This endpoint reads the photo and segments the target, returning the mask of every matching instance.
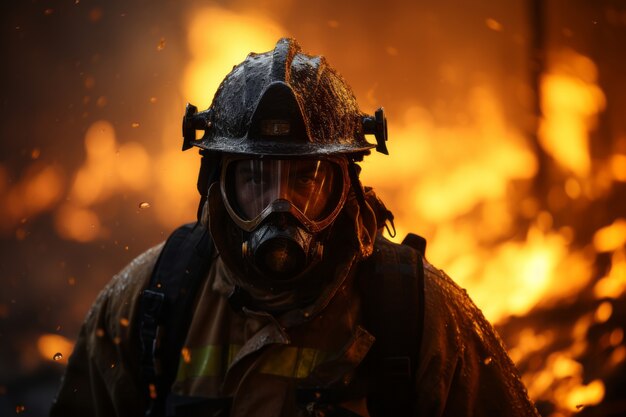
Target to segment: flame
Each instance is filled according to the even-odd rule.
[[[623,247],[626,243],[626,220],[621,218],[615,220],[611,225],[600,229],[595,232],[593,239],[593,244],[597,252],[611,252]]]
[[[74,342],[62,336],[55,334],[42,334],[37,341],[37,348],[42,358],[49,361],[52,361],[66,365],[69,356],[73,349]],[[60,353],[62,357],[57,356]]]
[[[188,102],[195,104],[202,109],[208,107],[214,94],[225,75],[231,70],[234,63],[241,62],[251,50],[263,51],[270,50],[278,38],[286,32],[275,22],[251,12],[237,13],[221,7],[214,6],[195,10],[191,14],[187,42],[191,58],[185,69],[181,85],[182,94]],[[180,152],[179,144],[170,139],[179,135],[178,126],[174,133],[164,134],[164,150],[157,159],[155,177],[157,181],[156,190],[158,195],[167,196],[167,204],[155,205],[155,212],[160,223],[171,228],[181,223],[181,219],[188,219],[196,210],[198,202],[198,194],[193,185],[197,180],[199,161],[197,154]]]
[[[188,37],[188,46],[192,57],[186,68],[183,80],[182,91],[189,102],[208,107],[211,98],[224,77],[232,68],[233,64],[241,62],[251,50],[262,52],[272,49],[277,39],[284,35],[285,31],[277,24],[269,19],[250,12],[238,13],[219,7],[215,6],[193,11]]]
[[[506,123],[494,96],[486,86],[475,89],[468,109],[474,109],[469,126],[455,128],[435,126],[427,109],[413,107],[406,112],[404,124],[391,131],[390,149],[392,157],[373,155],[364,162],[362,180],[376,188],[386,203],[395,212],[399,239],[408,231],[430,231],[428,257],[442,267],[458,282],[465,287],[490,320],[497,321],[511,314],[524,314],[540,302],[573,294],[591,279],[591,259],[586,254],[570,252],[571,230],[551,231],[552,219],[548,212],[537,213],[531,206],[529,216],[537,216],[536,226],[530,228],[524,241],[507,240],[503,243],[494,245],[494,241],[508,236],[517,226],[514,220],[518,208],[510,205],[512,183],[533,178],[537,170],[537,162],[526,140]],[[565,269],[571,274],[566,286],[559,278]],[[570,193],[575,194],[575,184],[570,184]]]
[[[5,231],[11,229],[21,222],[25,222],[29,218],[49,210],[59,201],[63,194],[65,186],[64,171],[58,166],[35,162],[27,168],[24,175],[15,185],[10,186],[9,172],[0,164],[0,230]]]
[[[552,214],[528,190],[538,171],[538,160],[528,138],[507,122],[493,85],[479,84],[471,89],[462,123],[443,126],[436,119],[434,113],[417,101],[402,114],[390,119],[390,157],[371,155],[363,164],[362,182],[374,187],[396,216],[399,241],[412,230],[428,237],[428,258],[462,284],[490,320],[497,322],[513,314],[522,315],[534,307],[568,297],[589,285],[594,273],[593,264],[598,253],[608,253],[612,262],[592,289],[596,298],[619,298],[626,290],[626,219],[611,219],[612,223],[597,231],[589,248],[572,247],[575,224],[555,229]],[[151,148],[152,160],[142,144],[120,140],[109,120],[92,123],[85,135],[86,160],[71,179],[65,202],[57,206],[65,191],[63,171],[38,159],[17,183],[11,184],[9,172],[0,165],[0,229],[12,228],[24,218],[55,208],[55,229],[62,237],[83,242],[106,238],[107,228],[101,218],[101,205],[121,192],[151,189],[150,207],[159,223],[171,229],[194,214],[198,197],[195,187],[198,159],[194,153],[182,153],[173,138],[180,136],[178,121],[164,128],[162,148]],[[564,171],[563,182],[552,189],[565,202],[594,198],[617,182],[626,182],[626,153],[613,154],[598,168],[589,153],[589,136],[607,102],[597,83],[597,70],[592,60],[570,50],[553,55],[550,67],[541,80],[541,104],[544,115],[539,129],[540,145]],[[251,51],[268,51],[285,32],[276,22],[252,12],[236,12],[216,6],[193,10],[189,17],[187,45],[191,58],[186,66],[180,87],[183,97],[200,108],[206,108],[224,76]],[[580,318],[570,336],[572,342],[547,356],[541,367],[522,375],[533,400],[546,399],[555,403],[555,415],[568,416],[603,399],[605,388],[601,380],[588,381],[580,357],[588,346],[587,333],[591,325],[608,321],[613,313],[612,304],[601,303],[597,310]],[[518,363],[552,345],[557,336],[554,332],[526,329],[519,333],[519,342],[509,350],[512,358]],[[57,335],[42,335],[38,342],[39,353],[49,361],[59,351],[67,360],[72,342]],[[617,365],[626,360],[623,331],[614,330],[606,340],[614,347],[608,364]],[[490,30],[504,31],[503,25],[490,17],[484,22]],[[356,93],[372,100],[374,89]],[[395,56],[399,49],[388,45],[387,54]],[[106,106],[107,98],[101,95],[97,106]],[[453,68],[446,68],[449,77],[456,76]],[[32,159],[40,158],[40,151],[32,151]],[[329,21],[329,27],[338,27],[338,21]],[[139,122],[131,126],[140,132]],[[170,112],[179,115],[178,106]]]
[[[85,139],[86,160],[76,173],[69,191],[68,202],[64,203],[56,210],[55,219],[56,229],[60,236],[82,242],[87,242],[106,235],[106,231],[102,226],[94,206],[112,197],[117,193],[127,190],[140,190],[147,187],[150,176],[150,167],[149,156],[141,144],[134,142],[127,142],[123,144],[118,144],[114,128],[110,122],[102,120],[93,123],[86,132]]]
[[[626,249],[621,248],[612,253],[611,259],[611,264],[609,272],[604,276],[598,280],[594,287],[594,293],[597,298],[619,298],[626,290]]]
[[[541,80],[543,93],[541,103],[544,116],[539,129],[540,141],[545,151],[551,155],[562,167],[571,171],[579,177],[587,177],[591,170],[591,161],[589,155],[589,141],[588,132],[596,127],[598,113],[604,109],[606,104],[604,93],[596,84],[597,78],[597,70],[595,64],[590,59],[571,50],[563,51],[554,61],[551,69]]]
[[[576,359],[586,350],[588,343],[586,339],[588,330],[593,323],[611,314],[605,305],[601,305],[596,312],[585,315],[578,320],[573,328],[571,336],[571,344],[563,349],[549,354],[539,371],[524,373],[523,379],[528,389],[529,396],[536,400],[547,400],[553,402],[555,406],[555,410],[551,415],[569,416],[587,406],[598,404],[604,398],[605,388],[603,381],[595,380],[584,384],[584,366]],[[519,361],[531,353],[540,351],[553,341],[553,334],[536,335],[532,330],[526,330],[521,334],[519,345],[510,351],[512,359]],[[538,347],[531,347],[536,341],[540,342]]]
[[[622,154],[616,154],[611,157],[610,161],[610,165],[612,176],[615,181],[626,182],[626,155]]]

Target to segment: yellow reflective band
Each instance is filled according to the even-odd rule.
[[[308,377],[314,368],[329,358],[330,354],[316,349],[287,346],[276,348],[263,358],[263,362],[259,369],[260,373],[279,376],[295,378],[304,378]]]
[[[193,349],[186,348],[181,356],[176,381],[183,381],[189,378],[206,376],[209,377],[223,375],[228,367],[232,362],[241,347],[240,345],[229,345],[225,347],[229,350],[224,351],[225,346],[217,345],[209,345],[204,347],[192,348]]]
[[[305,348],[289,346],[284,346],[275,348],[262,358],[262,363],[259,368],[259,373],[300,379],[308,377],[313,370],[320,364],[328,360],[331,353],[311,348]],[[215,377],[224,375],[229,366],[233,361],[240,349],[241,345],[230,345],[226,346],[216,345],[210,345],[191,349],[186,348],[181,356],[176,381],[181,382],[190,378],[205,377]],[[225,346],[229,351],[224,351]]]

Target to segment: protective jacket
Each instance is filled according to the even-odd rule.
[[[374,262],[357,261],[355,256],[342,256],[334,269],[342,284],[332,291],[323,293],[311,306],[277,315],[246,309],[237,312],[228,302],[235,281],[217,254],[196,299],[193,317],[182,352],[178,374],[172,389],[170,412],[188,416],[297,416],[318,415],[315,405],[324,392],[314,390],[320,387],[347,394],[331,400],[346,415],[369,416],[365,391],[360,389],[359,381],[366,379],[367,355],[376,341],[363,319],[365,308],[360,289],[364,266],[382,271],[406,268],[406,264],[390,262],[388,255],[382,265],[376,258],[377,252],[397,253],[398,245],[378,236],[374,244]],[[423,336],[413,385],[416,416],[538,416],[514,367],[494,330],[465,292],[440,270],[424,261],[424,317]],[[160,244],[139,256],[114,278],[101,293],[88,314],[70,359],[61,389],[51,411],[52,417],[91,416],[140,416],[147,405],[141,378],[137,310],[141,292],[146,287],[161,249]],[[312,399],[301,399],[300,392],[312,387]]]

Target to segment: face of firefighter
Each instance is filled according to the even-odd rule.
[[[268,205],[277,200],[282,200],[290,202],[307,218],[314,221],[318,220],[329,211],[328,207],[335,175],[335,171],[330,163],[318,160],[302,160],[298,161],[280,160],[271,160],[267,161],[251,159],[238,161],[234,166],[235,196],[236,203],[245,219],[250,220],[256,218]]]
[[[224,164],[221,181],[222,193],[230,216],[245,233],[246,238],[242,243],[243,258],[267,277],[284,280],[298,275],[322,257],[323,242],[319,238],[320,233],[332,223],[345,202],[348,187],[345,158],[313,159],[300,158],[292,159],[249,157],[228,157]]]

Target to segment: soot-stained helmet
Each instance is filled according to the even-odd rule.
[[[233,154],[280,156],[316,156],[341,154],[362,156],[374,147],[380,152],[386,154],[387,127],[383,109],[378,109],[373,117],[360,111],[352,90],[342,78],[326,61],[323,56],[312,56],[301,52],[300,47],[294,39],[281,38],[272,51],[258,54],[252,53],[226,76],[216,93],[211,106],[208,110],[198,113],[197,108],[189,103],[183,121],[183,151],[195,146],[208,151]],[[365,138],[365,134],[375,134],[376,145],[369,143]],[[196,130],[204,130],[204,136],[196,140]]]

